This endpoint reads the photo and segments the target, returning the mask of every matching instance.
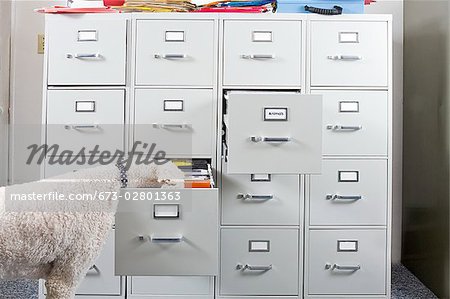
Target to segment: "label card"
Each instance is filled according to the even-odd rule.
[[[95,112],[95,101],[76,101],[75,108],[75,112]]]
[[[255,42],[272,42],[272,32],[270,31],[253,31],[252,36],[252,41]]]
[[[183,111],[184,109],[184,101],[181,99],[174,99],[172,100],[164,100],[164,111]]]
[[[154,204],[153,207],[153,216],[155,219],[168,218],[179,218],[180,214],[179,209],[179,205],[177,204]]]
[[[185,40],[185,32],[183,31],[166,31],[165,34],[165,41],[168,42],[184,42]]]
[[[270,241],[268,240],[250,240],[249,243],[249,252],[270,252]]]
[[[251,174],[251,181],[254,182],[270,182],[271,180],[271,175],[269,174]]]
[[[96,41],[98,40],[97,31],[98,30],[79,30],[78,33],[78,41]]]
[[[339,35],[339,42],[342,43],[359,43],[359,33],[357,32],[340,32]]]
[[[355,101],[343,101],[339,102],[339,112],[359,112],[359,102]]]
[[[264,108],[264,121],[287,121],[288,119],[288,108]]]
[[[339,171],[338,174],[338,181],[341,182],[359,182],[359,171]]]
[[[337,243],[337,248],[338,252],[357,252],[358,250],[358,241],[356,240],[338,240]]]

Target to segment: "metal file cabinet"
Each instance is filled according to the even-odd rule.
[[[310,14],[247,14],[131,13],[110,15],[47,16],[43,122],[46,126],[45,142],[60,142],[66,147],[97,142],[107,148],[121,147],[128,150],[135,141],[154,142],[166,150],[170,158],[207,159],[213,168],[215,187],[207,190],[179,189],[190,200],[178,205],[147,202],[127,206],[128,212],[116,216],[115,270],[107,266],[101,273],[112,277],[104,286],[88,276],[77,297],[84,299],[134,298],[139,299],[211,299],[390,298],[390,258],[392,171],[392,65],[391,17],[384,15],[317,16]],[[50,165],[48,157],[42,172],[46,177],[81,167]],[[160,208],[164,211],[177,209],[174,219],[159,219],[155,213]],[[107,247],[99,262],[111,261],[112,247]]]

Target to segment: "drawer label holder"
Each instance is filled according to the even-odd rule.
[[[288,108],[269,107],[265,107],[267,108],[264,108],[264,121],[287,121],[288,119]]]
[[[249,240],[249,252],[270,252],[270,241],[268,240]]]
[[[358,252],[358,240],[338,240],[337,243],[337,251],[340,252]]]

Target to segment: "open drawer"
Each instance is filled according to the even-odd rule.
[[[116,218],[116,243],[115,266],[116,275],[150,276],[195,275],[213,276],[218,274],[218,258],[219,222],[218,189],[214,188],[213,181],[210,188],[189,188],[171,189],[149,188],[123,189]]]
[[[305,174],[320,173],[322,156],[322,95],[306,95],[295,92],[241,91],[230,91],[225,96],[226,106],[224,120],[226,128],[227,159],[228,165],[227,172],[231,174],[247,174],[251,173],[262,174]]]

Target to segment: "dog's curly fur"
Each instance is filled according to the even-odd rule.
[[[120,183],[118,179],[118,170],[113,166],[103,166],[60,176],[42,181],[14,186],[0,189],[0,279],[28,278],[33,279],[46,279],[47,299],[72,299],[79,284],[97,257],[104,244],[113,224],[117,201],[105,200],[82,201],[78,202],[60,201],[21,201],[17,202],[10,200],[9,195],[16,193],[21,194],[57,192],[61,194],[92,194],[96,192],[120,192]],[[142,166],[133,165],[128,172],[129,187],[152,187],[170,184],[171,180],[182,178],[182,174],[174,164],[168,163],[161,166],[154,165]]]

